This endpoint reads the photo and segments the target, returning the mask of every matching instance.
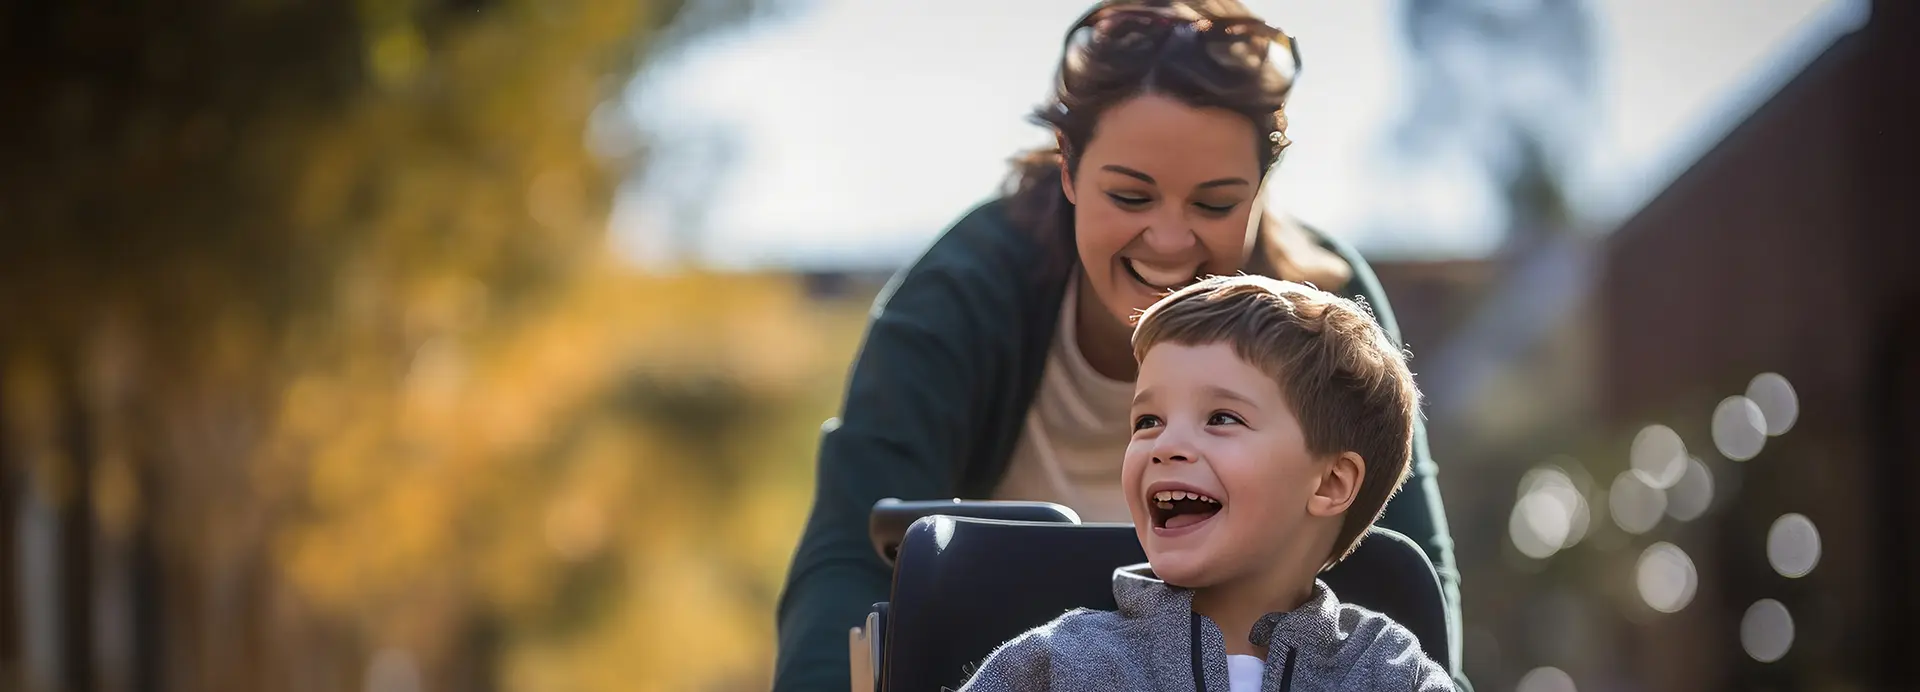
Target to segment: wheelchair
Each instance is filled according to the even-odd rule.
[[[1111,578],[1114,569],[1147,560],[1131,525],[1084,523],[1068,508],[1050,503],[951,500],[904,502],[888,499],[875,504],[868,529],[875,549],[895,569],[890,601],[875,603],[863,626],[852,629],[849,640],[854,692],[932,692],[958,688],[997,646],[1074,608],[1115,609]],[[1437,661],[1450,661],[1447,620],[1441,588],[1430,561],[1416,543],[1400,533],[1375,527],[1350,557],[1320,575],[1341,600],[1384,613],[1412,631],[1428,656]]]

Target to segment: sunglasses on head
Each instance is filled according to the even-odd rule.
[[[1194,41],[1205,55],[1224,71],[1253,73],[1272,63],[1283,74],[1289,87],[1301,68],[1301,59],[1296,40],[1281,30],[1252,17],[1206,18],[1189,8],[1105,4],[1094,8],[1073,25],[1066,37],[1065,68],[1074,69],[1093,47],[1127,52],[1160,50],[1171,37],[1178,35]],[[1277,47],[1285,47],[1286,59],[1276,65],[1271,57]]]

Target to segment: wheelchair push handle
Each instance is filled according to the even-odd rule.
[[[899,546],[909,527],[921,518],[939,515],[993,520],[1080,524],[1080,518],[1072,509],[1055,503],[1031,501],[986,501],[953,499],[945,500],[904,501],[894,498],[885,498],[876,503],[870,513],[869,536],[876,551],[890,567],[894,564]]]

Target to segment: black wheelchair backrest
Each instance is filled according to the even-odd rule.
[[[1113,569],[1146,561],[1131,525],[1016,522],[935,516],[913,522],[900,545],[884,637],[881,683],[883,692],[927,692],[960,687],[973,669],[1000,644],[1073,608],[1114,609],[1111,581]],[[1439,583],[1425,554],[1406,536],[1376,527],[1351,556],[1321,576],[1341,600],[1384,613],[1412,631],[1433,660],[1448,661],[1446,619]]]
[[[1034,501],[966,501],[957,499],[943,500],[902,501],[893,497],[878,501],[871,510],[869,522],[869,538],[877,552],[890,566],[894,562],[900,544],[910,526],[920,519],[935,515],[1017,521],[1080,524],[1080,518],[1069,507],[1053,503]]]

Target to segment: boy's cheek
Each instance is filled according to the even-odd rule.
[[[1141,491],[1145,464],[1145,450],[1139,448],[1141,444],[1136,442],[1129,444],[1123,458],[1122,472],[1122,490],[1127,496],[1129,507],[1133,506]]]

